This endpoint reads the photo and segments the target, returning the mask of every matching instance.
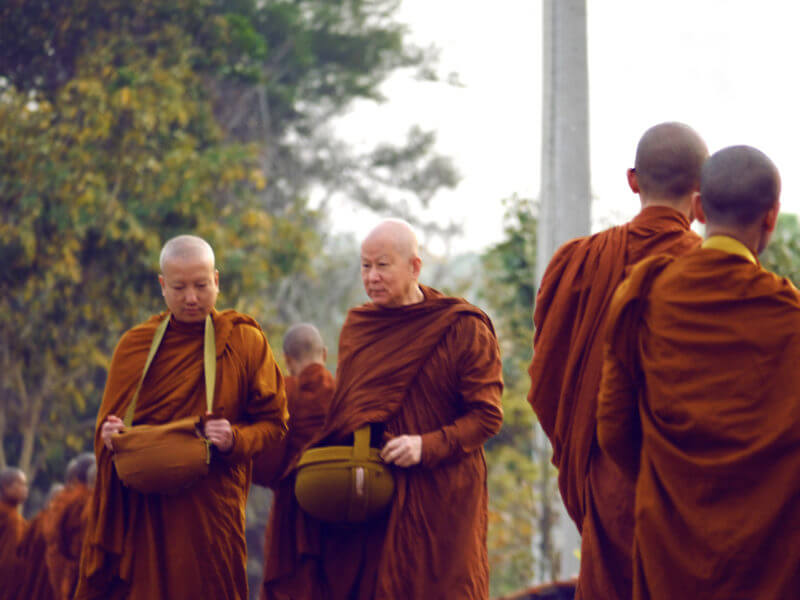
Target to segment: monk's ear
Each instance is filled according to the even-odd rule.
[[[215,287],[218,288],[219,288],[219,271],[216,269],[215,268],[214,275],[214,279]]]
[[[780,202],[776,201],[773,207],[766,214],[764,218],[764,224],[765,230],[769,232],[773,232],[777,224],[778,217],[780,210]]]
[[[693,192],[691,199],[691,206],[693,215],[696,220],[702,224],[706,224],[706,217],[703,210],[702,204],[702,200],[700,192]]]
[[[637,174],[634,168],[627,169],[627,178],[630,189],[636,194],[640,194],[640,191]]]
[[[328,351],[327,347],[323,347],[322,354],[322,359],[323,363],[327,363]]]
[[[421,272],[422,260],[419,256],[414,256],[411,260],[412,273],[417,280]]]
[[[166,296],[166,286],[164,276],[161,274],[159,274],[158,277],[162,292],[162,296]]]

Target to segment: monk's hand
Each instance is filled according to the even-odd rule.
[[[219,450],[224,453],[228,452],[232,449],[234,436],[231,424],[227,419],[219,418],[206,420],[204,431],[205,437]]]
[[[393,438],[386,443],[381,452],[381,458],[387,463],[394,464],[400,467],[409,467],[419,464],[421,460],[422,444],[422,439],[420,435],[402,435]]]
[[[111,440],[112,436],[118,433],[124,429],[124,425],[122,419],[113,415],[109,415],[101,427],[101,437],[107,449],[113,450]]]

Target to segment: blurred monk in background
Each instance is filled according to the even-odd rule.
[[[634,167],[627,172],[629,186],[641,199],[641,212],[630,222],[588,237],[576,239],[562,246],[550,261],[538,291],[534,315],[535,332],[533,361],[529,370],[532,383],[528,399],[553,447],[553,463],[558,469],[559,490],[567,510],[582,535],[580,570],[576,597],[585,599],[624,600],[631,597],[631,546],[633,538],[633,486],[598,448],[595,437],[597,396],[601,376],[604,323],[612,294],[634,264],[654,254],[682,255],[698,247],[702,239],[689,229],[693,219],[692,196],[699,188],[701,168],[709,153],[704,142],[691,128],[679,123],[664,123],[647,130],[637,145]]]
[[[7,467],[0,470],[0,599],[7,600],[17,599],[17,588],[20,583],[20,564],[17,559],[17,549],[26,528],[26,522],[21,513],[21,508],[28,496],[28,488],[27,477],[23,471],[14,467]]]
[[[288,417],[283,379],[264,334],[255,319],[231,310],[219,312],[214,308],[219,288],[219,274],[215,267],[214,253],[208,243],[196,236],[179,236],[168,241],[161,252],[159,282],[169,312],[155,316],[124,334],[115,351],[97,421],[95,448],[98,465],[96,486],[93,491],[76,599],[181,600],[204,598],[235,600],[247,598],[245,523],[245,503],[250,484],[252,456],[277,444],[285,434]],[[124,414],[141,378],[156,328],[163,319],[169,319],[167,331],[143,382],[133,421],[134,425],[164,423],[206,413],[204,370],[204,322],[209,314],[213,323],[217,357],[213,412],[204,423],[203,435],[214,446],[208,475],[188,488],[171,494],[142,494],[122,485],[112,461],[111,438],[124,428],[120,415]]]
[[[421,266],[416,237],[407,223],[391,220],[380,223],[366,238],[361,247],[361,277],[370,302],[350,310],[340,335],[336,388],[324,429],[311,443],[353,444],[353,432],[366,425],[371,426],[373,447],[381,447],[382,460],[393,466],[396,490],[387,515],[356,525],[318,523],[309,518],[308,538],[313,542],[313,531],[319,532],[319,561],[326,600],[384,600],[454,598],[468,600],[488,598],[489,568],[486,542],[488,511],[486,471],[483,444],[501,428],[502,365],[495,333],[487,315],[462,299],[448,297],[418,282]]]
[[[53,501],[59,493],[63,491],[64,485],[60,483],[56,483],[51,486],[44,506],[34,518],[30,521],[17,550],[17,557],[21,566],[20,577],[20,586],[17,594],[19,598],[27,600],[56,600],[57,596],[51,584],[46,561],[47,545],[45,534],[45,522],[48,518]]]
[[[303,516],[294,495],[294,475],[286,468],[295,462],[313,437],[323,426],[334,391],[334,378],[325,367],[327,349],[318,330],[312,324],[302,323],[291,327],[284,336],[283,349],[286,364],[290,375],[285,379],[290,421],[284,451],[280,457],[270,457],[263,453],[254,458],[254,482],[273,488],[274,497],[265,536],[265,552],[264,579],[261,594],[262,600],[277,600],[287,598],[321,598],[320,579],[316,562],[308,559],[310,548],[303,546],[303,536],[296,533],[303,528]]]
[[[72,600],[77,584],[79,562],[86,525],[87,514],[86,510],[91,494],[89,474],[95,463],[95,456],[91,453],[84,453],[73,459],[67,466],[64,489],[50,503],[44,525],[44,530],[47,547],[46,552],[46,562],[52,590],[58,600]]]
[[[687,598],[779,600],[798,597],[800,586],[800,546],[797,539],[800,510],[800,294],[790,282],[762,269],[757,259],[775,229],[779,208],[780,180],[776,167],[762,152],[741,145],[715,152],[703,169],[700,193],[693,198],[697,220],[706,223],[706,238],[701,248],[681,257],[654,257],[637,266],[615,294],[609,313],[607,343],[598,413],[598,437],[601,448],[636,483],[635,538],[633,547],[634,599],[643,600]]]

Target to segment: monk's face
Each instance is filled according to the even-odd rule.
[[[363,285],[368,296],[376,305],[386,307],[396,307],[413,303],[414,293],[418,286],[417,280],[419,275],[420,259],[415,257],[405,255],[389,240],[369,238],[362,244],[361,261],[361,272]]]
[[[218,287],[219,275],[210,261],[202,257],[181,257],[168,260],[164,265],[163,272],[159,277],[163,296],[170,312],[179,322],[202,322],[211,311],[215,304],[218,293]]]
[[[28,487],[26,477],[22,475],[6,486],[3,490],[2,495],[6,502],[12,505],[20,505],[24,503],[28,496]]]

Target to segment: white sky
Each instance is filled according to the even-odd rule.
[[[775,161],[783,177],[783,210],[800,212],[800,184],[794,165],[800,130],[800,92],[795,71],[800,53],[800,4],[783,0],[602,0],[588,0],[588,23],[592,191],[596,199],[593,218],[599,224],[630,217],[637,211],[638,201],[626,186],[625,171],[632,163],[636,142],[647,127],[665,120],[680,120],[692,126],[705,138],[712,152],[727,145],[744,143],[759,147]],[[453,158],[463,178],[456,191],[437,194],[430,213],[434,218],[461,223],[466,231],[456,250],[479,250],[502,237],[502,199],[514,193],[535,198],[539,188],[541,117],[541,0],[495,0],[491,3],[468,0],[404,0],[397,17],[409,25],[413,40],[422,45],[436,44],[441,50],[441,72],[456,71],[465,87],[419,82],[407,75],[394,76],[382,88],[389,101],[379,106],[361,102],[337,125],[339,132],[355,145],[366,149],[382,141],[401,142],[411,124],[438,131],[438,151]],[[364,229],[372,220],[340,204],[331,216],[336,230]]]

